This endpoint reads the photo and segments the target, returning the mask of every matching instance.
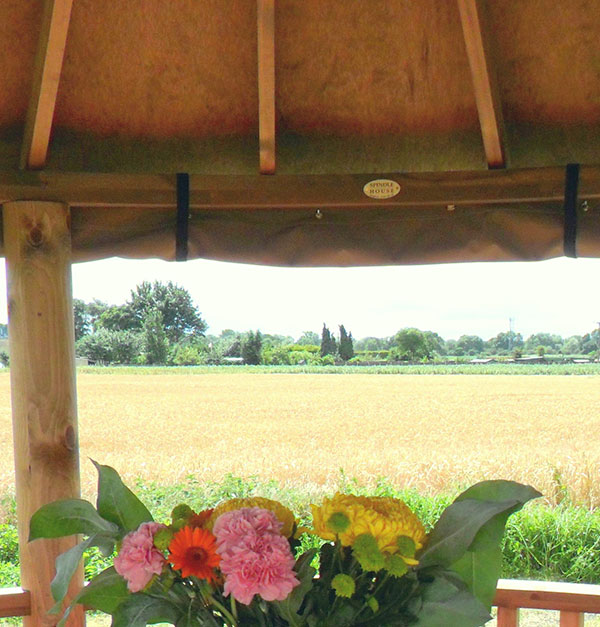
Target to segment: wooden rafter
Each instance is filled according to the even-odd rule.
[[[275,0],[257,0],[258,65],[259,131],[260,163],[260,174],[274,174],[276,165],[275,148],[276,144],[275,129],[275,48],[274,41],[275,31],[274,22]]]
[[[31,96],[26,121],[21,156],[21,168],[41,169],[46,163],[52,124],[68,31],[73,0],[46,0],[35,65]]]
[[[501,168],[506,166],[506,155],[501,105],[495,75],[492,56],[485,26],[485,11],[484,0],[458,0],[463,33],[470,67],[487,164],[491,168]]]

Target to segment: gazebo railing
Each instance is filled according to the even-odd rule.
[[[560,612],[560,627],[584,627],[584,613],[600,613],[600,585],[581,584],[535,581],[501,579],[498,583],[495,603],[498,609],[497,627],[517,627],[519,623],[519,610],[523,608],[549,610],[556,610]]]
[[[600,613],[600,585],[500,579],[494,603],[498,607],[497,627],[518,627],[520,609],[530,609],[553,610],[560,612],[560,627],[584,627],[584,613]],[[30,592],[19,587],[0,589],[0,617],[17,617],[30,615]]]

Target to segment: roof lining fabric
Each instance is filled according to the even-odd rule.
[[[366,266],[489,261],[538,260],[561,256],[571,249],[580,256],[600,257],[600,168],[590,166],[570,167],[568,178],[563,168],[466,173],[391,174],[401,190],[394,198],[374,201],[363,193],[364,184],[378,175],[331,177],[235,177],[103,175],[32,173],[0,176],[0,200],[60,200],[71,205],[73,261],[88,261],[110,257],[184,259],[185,227],[189,228],[186,257],[281,266]],[[577,190],[574,186],[576,169],[579,173]],[[189,219],[182,220],[188,206]]]

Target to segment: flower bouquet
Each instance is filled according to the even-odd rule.
[[[97,505],[77,499],[53,502],[39,509],[31,519],[30,540],[83,534],[83,541],[56,559],[56,575],[50,587],[57,605],[50,611],[60,614],[68,586],[86,549],[97,545],[106,556],[115,553],[114,564],[93,578],[75,597],[58,625],[63,625],[75,603],[110,614],[113,627],[134,627],[163,622],[182,627],[275,627],[341,627],[366,626],[475,627],[487,623],[501,567],[500,543],[508,516],[539,495],[533,488],[509,481],[485,481],[464,491],[443,513],[429,534],[406,504],[394,498],[337,494],[312,507],[312,528],[301,527],[291,511],[278,502],[263,498],[231,499],[203,512],[195,512],[185,504],[176,506],[166,524],[154,522],[151,513],[123,483],[114,469],[95,463],[99,473]],[[321,539],[321,547],[302,550],[301,534],[312,534]]]

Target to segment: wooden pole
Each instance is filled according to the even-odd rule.
[[[56,556],[74,545],[77,538],[28,541],[30,516],[42,505],[58,499],[78,497],[80,492],[71,275],[70,212],[66,205],[57,202],[17,201],[3,204],[4,240],[7,274],[11,387],[16,479],[16,489],[22,587],[31,592],[31,616],[24,618],[24,627],[56,625],[60,617],[46,615],[54,603],[50,591],[50,583],[54,576]],[[69,627],[82,626],[85,622],[83,611],[77,610],[68,621]],[[74,579],[69,596],[74,595],[84,582],[82,571]]]

